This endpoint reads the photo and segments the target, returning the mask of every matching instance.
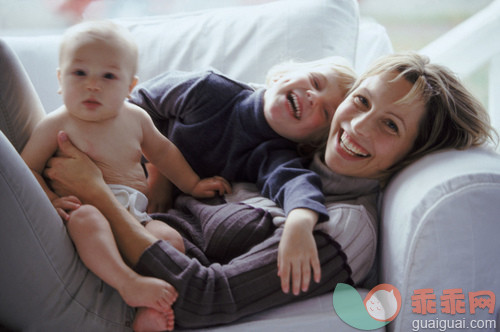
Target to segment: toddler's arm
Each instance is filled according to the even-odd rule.
[[[307,209],[299,208],[290,211],[285,222],[283,233],[279,246],[278,253],[278,274],[281,279],[282,291],[287,294],[290,289],[290,282],[292,285],[292,293],[297,296],[301,291],[305,292],[308,290],[311,279],[311,268],[313,273],[313,278],[315,282],[319,282],[321,277],[321,271],[319,259],[315,241],[313,237],[313,231],[318,219],[318,214],[314,211]]]
[[[282,285],[282,289],[285,293],[289,291],[291,282],[293,289],[293,293],[298,294],[300,290],[307,291],[311,277],[311,268],[316,282],[320,280],[320,267],[317,261],[317,251],[312,234],[314,226],[317,222],[326,221],[329,217],[324,202],[324,196],[322,192],[321,180],[317,174],[305,167],[307,161],[298,157],[297,153],[291,149],[274,150],[270,148],[267,152],[268,158],[267,164],[262,165],[258,184],[263,195],[269,198],[282,207],[287,215],[283,237],[280,242],[278,266]]]
[[[149,116],[144,112],[145,118],[143,122],[143,128],[144,138],[141,147],[146,158],[168,179],[182,191],[197,197],[212,197],[217,193],[221,195],[231,191],[229,183],[221,177],[216,176],[211,178],[201,179],[193,170],[177,147],[157,130]]]

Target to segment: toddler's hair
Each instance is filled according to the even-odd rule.
[[[108,41],[113,39],[118,41],[124,55],[130,56],[133,65],[132,72],[135,76],[138,68],[138,48],[129,30],[125,27],[108,20],[92,20],[90,21],[85,21],[69,27],[65,32],[62,39],[59,50],[59,59],[61,60],[65,48],[70,41],[75,40],[84,36],[92,38],[95,40]]]
[[[310,70],[314,68],[323,69],[327,68],[333,70],[336,74],[339,86],[343,91],[344,98],[346,96],[355,82],[357,76],[347,59],[339,56],[332,56],[316,60],[304,62],[292,61],[286,61],[272,67],[268,72],[266,78],[266,85],[268,86],[275,80],[284,74],[295,70],[302,69]]]
[[[399,100],[398,104],[410,104],[417,100],[423,101],[425,108],[425,113],[419,125],[417,137],[411,150],[401,161],[387,170],[386,178],[423,156],[432,152],[443,149],[464,149],[482,145],[488,142],[496,143],[498,136],[490,123],[488,113],[478,100],[467,90],[454,73],[444,66],[430,63],[428,57],[411,52],[388,55],[381,58],[371,65],[369,70],[360,77],[353,87],[355,90],[366,77],[392,72],[398,74],[394,81],[402,77],[414,86],[406,96]]]

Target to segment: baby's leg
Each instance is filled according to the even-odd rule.
[[[185,253],[184,241],[180,233],[166,223],[159,220],[150,220],[144,227],[150,232],[157,238],[168,242],[175,248],[181,252]]]
[[[174,314],[173,310],[166,312],[160,312],[150,308],[143,307],[138,309],[132,327],[135,332],[139,332],[166,331],[164,330],[171,331],[174,329]]]
[[[159,311],[169,312],[176,298],[177,294],[174,288],[165,281],[154,278],[141,276],[134,271],[123,261],[116,244],[109,224],[105,218],[94,206],[84,205],[71,213],[67,226],[70,235],[82,260],[86,266],[105,282],[117,290],[128,305],[135,307],[149,307]]]

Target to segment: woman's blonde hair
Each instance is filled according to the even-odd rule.
[[[409,93],[397,103],[402,104],[408,104],[418,100],[423,101],[425,108],[425,113],[420,123],[417,137],[411,150],[401,161],[389,168],[384,176],[386,178],[423,156],[432,152],[443,149],[465,149],[489,142],[496,143],[498,136],[490,124],[489,115],[479,101],[467,90],[454,73],[444,66],[430,63],[428,57],[413,53],[400,53],[383,57],[374,63],[366,73],[361,76],[353,87],[355,89],[368,77],[390,72],[398,74],[394,81],[402,77],[414,85]]]
[[[327,70],[331,70],[335,75],[338,86],[341,91],[342,99],[343,100],[351,90],[356,80],[357,76],[346,58],[339,56],[332,56],[316,60],[304,62],[292,61],[286,61],[272,67],[268,72],[266,78],[266,86],[270,86],[275,81],[285,74],[291,72],[298,70],[304,70],[313,71],[316,69],[323,74]],[[311,137],[309,141],[299,144],[299,149],[301,154],[310,156],[316,151],[317,151],[325,147],[329,131],[329,126],[324,130],[319,132]]]

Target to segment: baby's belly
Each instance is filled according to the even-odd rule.
[[[144,171],[141,166],[139,169],[130,170],[126,171],[118,171],[112,170],[105,168],[101,168],[105,182],[108,184],[118,184],[127,186],[135,189],[145,194],[147,193],[147,180]]]

